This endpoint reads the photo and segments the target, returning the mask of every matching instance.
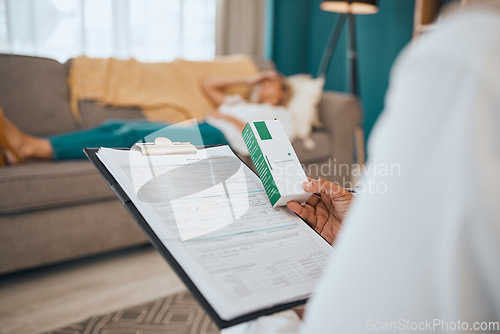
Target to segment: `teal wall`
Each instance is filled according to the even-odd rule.
[[[358,52],[358,65],[361,101],[364,109],[364,126],[367,137],[384,106],[384,97],[387,89],[390,70],[396,57],[402,49],[411,39],[413,22],[414,0],[379,0],[379,11],[376,15],[356,16],[356,33]],[[316,74],[323,51],[339,14],[321,11],[319,7],[321,0],[268,0],[273,8],[270,40],[272,40],[270,55],[275,62],[279,71],[287,75],[298,73],[305,73]],[[346,26],[341,34],[341,38],[333,56],[326,78],[325,89],[337,91],[347,91],[346,52]]]

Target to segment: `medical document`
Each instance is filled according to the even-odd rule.
[[[96,154],[126,193],[162,242],[175,258],[222,319],[227,320],[276,305],[309,297],[334,249],[298,217],[286,208],[273,208],[258,177],[236,157],[227,145],[198,150],[195,154],[144,156],[139,152],[101,148]]]

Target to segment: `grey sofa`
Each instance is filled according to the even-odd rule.
[[[88,160],[74,161],[32,162],[0,169],[0,274],[62,261],[145,243],[147,239]],[[111,118],[141,119],[143,114],[137,109],[110,108],[88,101],[80,101],[79,106],[83,121],[80,127],[73,120],[69,105],[69,91],[67,83],[69,63],[62,64],[52,59],[24,56],[0,54],[0,103],[7,117],[27,133],[38,136],[46,136],[91,127]],[[356,99],[348,95],[325,91],[320,106],[320,118],[324,125],[323,129],[313,132],[312,137],[317,145],[314,151],[305,150],[300,139],[293,143],[301,162],[308,164],[322,164],[334,159],[336,163],[352,163],[353,149],[353,130],[360,121],[361,110]],[[312,170],[313,176],[335,179],[333,175],[319,175]],[[257,62],[262,69],[271,66],[269,62]]]

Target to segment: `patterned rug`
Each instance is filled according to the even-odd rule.
[[[220,333],[220,331],[190,294],[187,291],[177,294],[158,299],[154,301],[102,315],[92,317],[81,322],[59,329],[48,332],[55,334],[157,334],[213,334]]]

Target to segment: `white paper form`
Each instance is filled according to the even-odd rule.
[[[119,183],[153,230],[180,264],[219,315],[226,320],[265,308],[306,297],[311,293],[333,249],[318,235],[286,208],[273,209],[258,177],[234,155],[227,145],[198,151],[195,155],[144,156],[138,152],[134,152],[106,149],[100,149],[97,155]]]

